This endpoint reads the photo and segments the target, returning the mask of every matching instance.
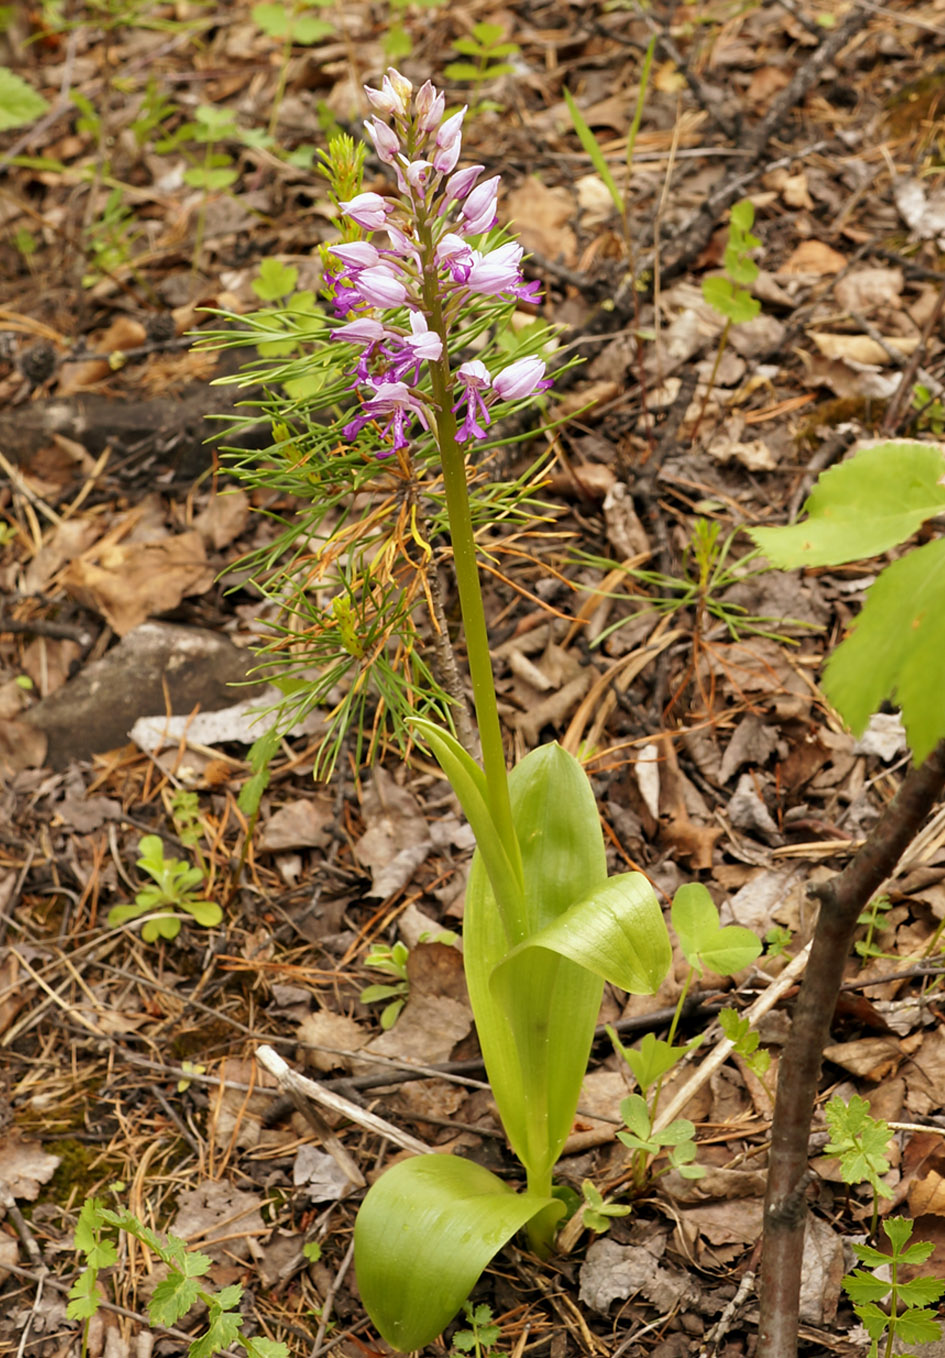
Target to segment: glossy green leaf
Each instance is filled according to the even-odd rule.
[[[498,1177],[476,1163],[450,1156],[428,1155],[402,1161],[377,1180],[366,1195],[355,1224],[355,1265],[359,1290],[366,1309],[383,1338],[400,1351],[420,1349],[437,1337],[463,1304],[484,1268],[505,1243],[535,1215],[553,1209],[562,1212],[564,1207],[552,1199],[511,1191]]]
[[[672,961],[672,950],[659,902],[648,880],[640,872],[615,875],[508,954],[507,968],[527,948],[539,948],[560,954],[622,989],[635,994],[654,994],[666,976]],[[500,972],[493,983],[498,985]]]
[[[517,917],[521,909],[521,880],[502,842],[489,807],[487,782],[483,771],[452,735],[426,719],[416,718],[411,724],[429,745],[458,798],[476,839],[477,854],[481,854],[494,891],[500,900],[509,903]]]
[[[938,681],[945,644],[945,538],[924,544],[886,568],[871,587],[864,606],[852,630],[829,658],[823,677],[823,690],[855,734],[862,734],[871,716],[887,698],[899,705],[915,763],[921,763],[945,735],[945,685]]]
[[[861,450],[852,458],[822,473],[804,507],[808,519],[786,527],[750,529],[750,536],[774,565],[783,568],[834,565],[875,556],[908,539],[927,519],[945,512],[945,457],[940,447],[915,441],[887,442]]]
[[[510,1143],[528,1171],[530,1185],[546,1181],[570,1129],[587,1063],[602,992],[602,980],[558,953],[544,948],[525,948],[507,965],[498,988],[493,988],[493,975],[506,958],[508,946],[489,881],[480,842],[470,870],[464,921],[464,959],[468,986],[487,1072]],[[528,754],[510,773],[510,798],[523,864],[525,937],[531,937],[558,919],[576,901],[582,900],[606,883],[606,858],[596,801],[581,764],[557,745],[547,745]]]
[[[720,926],[718,911],[706,887],[700,883],[688,883],[679,888],[674,896],[671,914],[672,922],[687,961],[702,974],[704,969],[723,975],[731,975],[751,964],[761,953],[762,943],[750,930],[737,926]]]

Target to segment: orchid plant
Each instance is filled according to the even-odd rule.
[[[523,247],[495,232],[499,175],[484,178],[481,164],[459,168],[464,108],[447,115],[444,96],[428,82],[418,89],[392,68],[378,89],[366,89],[374,114],[364,125],[377,156],[395,181],[395,193],[360,191],[339,200],[344,240],[329,253],[330,343],[348,346],[348,385],[359,407],[343,424],[344,440],[380,466],[409,455],[414,439],[433,446],[441,474],[478,731],[481,764],[447,727],[423,717],[412,718],[412,736],[427,743],[452,784],[477,838],[465,904],[463,939],[467,981],[486,1067],[509,1142],[525,1168],[526,1187],[518,1192],[475,1162],[439,1153],[405,1159],[383,1174],[366,1194],[355,1227],[355,1261],[362,1300],[383,1337],[400,1350],[416,1349],[435,1338],[458,1311],[490,1258],[524,1227],[533,1250],[546,1255],[565,1205],[553,1193],[552,1172],[572,1126],[605,980],[636,993],[653,993],[670,967],[671,947],[659,903],[647,880],[638,872],[609,877],[595,797],[580,763],[555,744],[536,749],[508,772],[492,671],[467,468],[474,466],[492,420],[551,386],[542,356],[532,353],[505,360],[500,347],[469,349],[492,325],[496,304],[536,303],[538,287],[522,277]]]

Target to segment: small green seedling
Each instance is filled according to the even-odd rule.
[[[839,1157],[843,1181],[849,1185],[868,1181],[873,1191],[873,1205],[871,1235],[875,1236],[878,1222],[878,1198],[891,1199],[894,1195],[880,1177],[889,1171],[890,1163],[887,1155],[891,1134],[888,1124],[883,1120],[872,1117],[867,1099],[854,1095],[848,1103],[837,1096],[825,1106],[825,1117],[832,1136],[824,1148],[824,1155]]]
[[[222,921],[222,911],[216,903],[202,898],[195,888],[204,886],[204,874],[200,869],[180,860],[164,857],[164,847],[159,835],[147,835],[140,840],[137,864],[155,883],[137,892],[134,903],[115,906],[109,911],[108,922],[111,927],[116,927],[147,914],[142,927],[142,938],[150,943],[160,938],[172,940],[179,934],[183,922],[188,915],[204,927],[213,928]]]
[[[262,31],[275,40],[282,43],[282,54],[276,90],[273,96],[268,135],[275,137],[286,86],[289,65],[293,46],[312,46],[335,34],[335,25],[330,21],[311,14],[312,9],[323,9],[331,4],[333,0],[287,0],[287,3],[258,3],[251,8],[252,19]]]
[[[582,1181],[583,1206],[582,1211],[583,1226],[598,1234],[603,1234],[609,1230],[613,1220],[628,1215],[632,1209],[628,1204],[618,1204],[609,1199],[605,1199],[589,1178]]]
[[[647,1033],[636,1048],[625,1048],[612,1028],[606,1029],[616,1050],[627,1062],[645,1097],[635,1093],[621,1105],[621,1113],[630,1131],[617,1133],[619,1138],[636,1152],[633,1163],[633,1179],[638,1190],[644,1186],[652,1158],[671,1145],[670,1165],[689,1178],[701,1177],[705,1170],[692,1164],[696,1154],[692,1123],[680,1118],[658,1133],[652,1133],[664,1078],[674,1066],[705,1039],[702,1033],[685,1045],[673,1044],[687,994],[696,974],[703,975],[705,970],[729,976],[751,964],[761,953],[761,943],[751,931],[736,925],[721,926],[718,911],[706,887],[696,882],[679,887],[672,902],[671,919],[690,970],[682,989],[666,1041]]]
[[[230,109],[204,103],[196,108],[194,120],[183,124],[170,135],[155,144],[155,150],[160,154],[179,149],[190,164],[182,177],[189,186],[203,190],[203,196],[198,212],[192,261],[193,269],[197,268],[202,250],[208,204],[211,195],[226,189],[236,182],[238,173],[233,157],[218,146],[226,140],[245,140]]]
[[[927,431],[935,437],[941,437],[945,431],[945,407],[940,397],[934,395],[925,384],[916,384],[913,389],[912,407],[916,412],[915,427],[922,431]]]
[[[697,434],[703,418],[710,394],[714,385],[732,325],[748,323],[760,314],[761,303],[747,290],[758,276],[759,270],[749,253],[761,245],[761,241],[750,232],[754,221],[754,206],[750,200],[744,199],[733,205],[730,215],[729,232],[723,259],[724,274],[705,278],[702,283],[703,298],[724,320],[712,372],[692,434],[693,440]]]
[[[633,263],[633,244],[630,228],[629,193],[635,144],[642,116],[657,39],[654,34],[647,48],[642,65],[636,107],[628,134],[625,157],[624,190],[620,189],[598,142],[569,90],[564,89],[564,96],[573,125],[583,148],[608,191],[620,218],[623,238],[632,267]]]
[[[367,967],[387,973],[397,979],[389,983],[369,985],[360,992],[361,1003],[387,1002],[381,1016],[381,1027],[386,1031],[393,1027],[409,995],[409,983],[407,971],[408,950],[404,942],[398,941],[391,947],[376,943],[364,961]]]
[[[409,995],[409,978],[407,970],[409,951],[404,942],[398,941],[391,947],[381,944],[375,944],[364,962],[367,967],[384,972],[396,978],[393,982],[369,985],[362,990],[359,997],[362,1003],[388,1002],[381,1015],[381,1027],[385,1030],[392,1028],[405,1004]],[[418,941],[440,943],[450,946],[456,942],[457,936],[453,931],[443,931],[433,936],[424,933]]]
[[[471,1353],[476,1358],[493,1358],[495,1344],[500,1336],[500,1327],[494,1322],[491,1309],[487,1303],[474,1305],[467,1300],[463,1306],[463,1312],[469,1328],[460,1330],[453,1336],[452,1349],[453,1353]]]
[[[454,61],[445,67],[444,76],[451,81],[470,83],[478,87],[501,77],[514,73],[515,67],[505,59],[520,52],[519,46],[513,42],[504,41],[505,31],[502,25],[483,21],[473,25],[471,37],[456,39],[452,45],[454,50],[467,60]],[[491,101],[485,101],[477,105],[474,112],[499,111],[501,106]]]
[[[787,949],[792,942],[793,934],[790,929],[782,926],[773,925],[766,932],[764,938],[766,956],[771,958],[787,956]]]
[[[893,907],[889,896],[881,895],[871,900],[867,908],[859,915],[857,923],[867,928],[866,939],[855,941],[854,948],[858,955],[865,960],[882,955],[881,950],[873,942],[875,934],[883,929],[885,915]]]
[[[676,1119],[660,1131],[653,1131],[651,1115],[645,1099],[639,1094],[631,1094],[620,1103],[620,1112],[627,1129],[617,1132],[618,1139],[635,1153],[634,1177],[637,1181],[636,1164],[640,1159],[645,1166],[663,1152],[667,1152],[668,1168],[676,1169],[683,1178],[696,1179],[704,1176],[706,1169],[693,1163],[697,1154],[694,1123],[684,1118]]]
[[[914,1223],[901,1217],[884,1221],[884,1230],[892,1248],[890,1255],[865,1244],[853,1244],[852,1248],[858,1259],[868,1269],[858,1269],[843,1278],[843,1286],[853,1302],[855,1311],[865,1327],[872,1341],[868,1358],[879,1358],[880,1343],[885,1333],[884,1358],[890,1358],[894,1351],[902,1358],[918,1358],[901,1348],[894,1350],[895,1341],[905,1345],[934,1343],[941,1339],[942,1328],[932,1307],[945,1291],[945,1283],[936,1278],[921,1276],[907,1282],[899,1281],[902,1265],[922,1265],[934,1251],[932,1242],[918,1242],[908,1245]]]
[[[770,1053],[759,1049],[760,1038],[758,1033],[751,1030],[749,1019],[741,1017],[734,1008],[724,1008],[719,1014],[719,1023],[725,1038],[732,1042],[734,1053],[741,1057],[750,1070],[762,1080],[767,1073],[771,1063]]]
[[[68,1318],[83,1321],[82,1358],[87,1358],[90,1322],[103,1300],[98,1284],[98,1273],[117,1264],[118,1252],[112,1233],[122,1231],[141,1242],[169,1269],[166,1278],[157,1284],[147,1308],[152,1326],[174,1326],[197,1304],[206,1308],[206,1329],[190,1346],[190,1358],[210,1358],[217,1352],[238,1344],[250,1358],[290,1358],[285,1344],[267,1338],[246,1336],[241,1332],[244,1321],[239,1308],[244,1289],[237,1282],[215,1292],[201,1285],[200,1280],[209,1270],[213,1261],[206,1255],[189,1249],[185,1240],[170,1234],[165,1240],[143,1225],[132,1212],[108,1210],[100,1199],[90,1198],[82,1205],[75,1231],[75,1249],[85,1257],[85,1267],[69,1291]]]

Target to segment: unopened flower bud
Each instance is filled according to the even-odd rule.
[[[401,150],[400,142],[395,132],[385,123],[376,117],[369,121],[365,121],[365,128],[374,145],[378,157],[383,163],[392,164]]]
[[[551,386],[551,379],[544,379],[545,361],[533,357],[525,357],[514,362],[497,375],[492,382],[493,388],[503,400],[518,400]]]
[[[443,207],[455,200],[461,200],[468,195],[485,166],[479,165],[472,165],[457,171],[451,175],[445,186],[443,196]]]
[[[467,234],[476,235],[491,228],[495,223],[497,215],[496,208],[498,189],[500,181],[500,176],[494,176],[475,187],[469,194],[462,208],[463,229]]]
[[[414,102],[417,130],[424,136],[435,129],[441,121],[445,107],[445,97],[442,92],[438,93],[428,79],[417,93]]]
[[[366,229],[371,230],[383,228],[387,217],[394,209],[394,204],[373,192],[363,192],[339,205],[345,215]]]

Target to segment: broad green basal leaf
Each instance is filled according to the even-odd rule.
[[[842,641],[828,661],[823,680],[824,691],[856,735],[862,733],[871,715],[886,698],[899,704],[915,763],[921,763],[945,734],[945,684],[943,680],[943,657],[945,653],[945,538],[922,545],[885,569],[874,583],[850,635]]]
[[[687,961],[701,973],[706,969],[721,975],[731,975],[749,965],[760,955],[762,948],[760,940],[749,930],[739,926],[720,926],[718,911],[706,887],[700,883],[690,883],[680,887],[675,894],[671,912],[672,922]]]
[[[491,979],[509,951],[479,845],[471,866],[464,919],[464,960],[468,985],[487,1072],[510,1143],[530,1174],[530,1184],[548,1177],[569,1131],[588,1058],[602,992],[601,979],[559,953],[539,948],[520,950],[497,992]],[[509,775],[512,813],[521,853],[524,884],[525,940],[543,929],[606,883],[606,858],[596,801],[581,764],[555,744],[530,752]]]
[[[429,1155],[404,1161],[391,1168],[371,1187],[360,1209],[355,1226],[355,1262],[358,1285],[364,1305],[383,1338],[400,1351],[418,1350],[436,1338],[451,1320],[494,1255],[535,1215],[563,1205],[529,1193],[515,1194],[499,1178],[478,1164],[451,1156]]]
[[[856,456],[822,473],[804,508],[808,519],[788,527],[750,529],[751,537],[774,565],[783,568],[834,565],[874,556],[906,540],[929,518],[945,512],[945,457],[941,448],[932,444],[905,441],[884,443],[861,450]]]

